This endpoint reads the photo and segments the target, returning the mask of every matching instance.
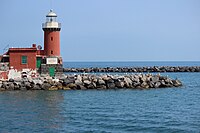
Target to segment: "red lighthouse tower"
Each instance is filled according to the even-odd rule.
[[[54,13],[51,9],[50,11],[46,16],[46,21],[47,22],[43,23],[42,29],[43,27],[44,35],[44,53],[46,56],[53,57],[60,57],[60,36],[61,24],[56,21],[57,16],[56,13]]]
[[[50,76],[54,76],[62,73],[63,71],[62,62],[62,58],[60,54],[60,36],[61,24],[57,22],[56,18],[57,18],[56,12],[55,14],[51,9],[50,11],[46,16],[46,22],[42,24],[42,28],[44,32],[44,49],[42,59],[40,58],[41,59],[41,63],[40,72],[43,74],[47,74],[47,72]]]

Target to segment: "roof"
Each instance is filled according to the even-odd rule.
[[[45,16],[48,17],[57,17],[56,13],[53,12],[53,10],[49,10],[51,11]]]
[[[9,48],[8,52],[19,52],[24,51],[22,52],[33,51],[37,51],[37,48],[32,48],[34,47],[30,48]]]

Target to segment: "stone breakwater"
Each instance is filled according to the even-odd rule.
[[[200,72],[200,66],[175,66],[177,67],[169,66],[154,66],[152,67],[111,67],[99,68],[93,67],[95,68],[64,68],[63,71],[66,72],[73,72],[90,73],[96,73],[98,72],[102,73],[115,72],[123,73],[130,72]]]
[[[117,75],[109,75],[105,74],[103,75],[81,74],[77,74],[75,75],[66,75],[61,77],[63,78],[55,79],[54,79],[50,77],[40,77],[32,79],[25,78],[20,80],[15,80],[11,79],[8,81],[0,81],[0,91],[4,91],[9,90],[7,91],[18,90],[77,90],[98,89],[119,89],[121,88],[126,89],[130,88],[131,89],[141,89],[158,88],[173,87],[177,87],[182,86],[182,82],[176,79],[170,79],[169,77],[165,76],[160,76],[159,74],[155,75],[149,74],[139,74]]]

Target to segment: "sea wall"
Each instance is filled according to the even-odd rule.
[[[160,66],[162,67],[156,66],[152,66],[154,67],[111,67],[99,68],[95,67],[89,68],[64,68],[63,71],[66,72],[73,72],[90,73],[96,73],[101,72],[99,73],[117,72],[121,73],[132,72],[200,72],[200,66],[174,66],[176,67],[170,66]]]
[[[155,75],[151,74],[138,74],[116,75],[111,75],[105,74],[101,75],[83,74],[76,74],[74,75],[65,75],[59,78],[60,79],[56,79],[49,77],[25,78],[18,80],[9,79],[9,81],[0,81],[0,91],[4,91],[9,90],[7,91],[18,90],[77,90],[98,89],[130,89],[143,89],[156,88],[177,87],[182,86],[182,82],[176,79],[170,79],[169,77],[165,76],[160,76],[159,74]]]

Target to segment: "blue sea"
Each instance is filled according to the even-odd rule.
[[[68,133],[86,133],[90,132],[101,133],[167,133],[200,133],[200,73],[160,73],[163,75],[167,75],[171,77],[180,79],[183,83],[183,87],[177,88],[152,89],[146,90],[133,90],[129,89],[111,90],[90,90],[52,91],[20,91],[0,92],[0,132],[5,133],[27,133],[31,132],[48,133],[55,133],[59,132]],[[139,66],[184,66],[200,66],[200,62],[118,62],[77,62],[65,62],[65,67],[98,67]]]

